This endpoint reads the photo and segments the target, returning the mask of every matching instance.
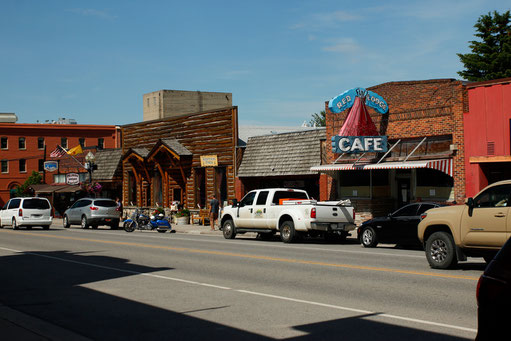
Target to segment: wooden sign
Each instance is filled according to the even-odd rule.
[[[218,164],[217,155],[202,155],[204,156],[200,156],[201,166],[204,167],[213,167],[218,166]]]

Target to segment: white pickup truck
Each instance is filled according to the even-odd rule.
[[[258,232],[262,239],[269,238],[279,230],[282,242],[288,243],[292,242],[300,235],[335,237],[343,240],[349,235],[349,231],[354,230],[356,226],[354,220],[355,211],[349,200],[319,202],[310,199],[306,191],[301,190],[276,188],[277,189],[262,189],[251,191],[239,202],[234,201],[232,206],[224,207],[221,217],[221,225],[225,239],[233,239],[238,234],[249,232]]]

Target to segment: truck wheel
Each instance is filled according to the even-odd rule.
[[[432,268],[437,269],[447,269],[452,267],[456,265],[457,261],[455,249],[455,244],[453,239],[451,235],[445,232],[435,232],[427,239],[426,244],[426,256],[429,263]]]
[[[229,219],[225,221],[222,226],[223,235],[225,239],[234,239],[236,235],[236,232],[234,224],[232,220],[230,219]]]
[[[296,232],[295,230],[293,221],[284,221],[280,226],[280,234],[281,240],[285,243],[289,243],[293,242],[296,236]]]
[[[363,230],[360,237],[360,241],[363,246],[368,248],[372,248],[377,246],[378,242],[376,231],[370,226],[366,226]]]

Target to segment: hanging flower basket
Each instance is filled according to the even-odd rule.
[[[102,187],[99,183],[95,182],[89,183],[85,182],[81,182],[80,184],[81,190],[89,194],[94,196],[100,193],[101,193]]]

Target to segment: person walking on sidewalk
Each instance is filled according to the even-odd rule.
[[[213,199],[210,202],[210,223],[211,231],[214,231],[215,229],[215,222],[218,218],[219,206],[219,202],[215,195],[213,195]]]

